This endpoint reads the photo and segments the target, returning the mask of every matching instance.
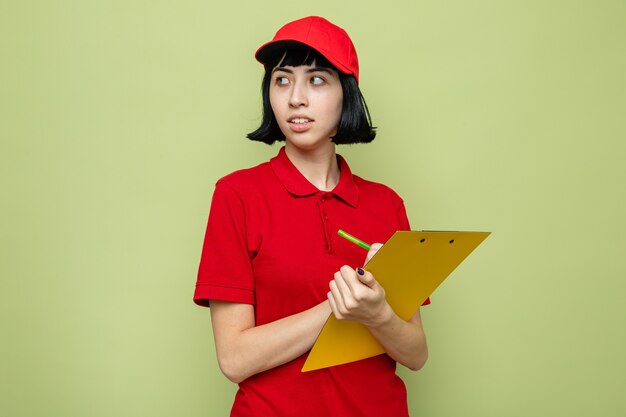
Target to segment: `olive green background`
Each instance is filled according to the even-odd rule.
[[[206,219],[215,180],[231,171],[267,160],[278,150],[243,138],[259,122],[261,68],[251,54],[283,23],[312,13],[325,16],[348,30],[360,53],[362,88],[380,135],[373,144],[339,148],[357,174],[390,185],[404,197],[414,229],[487,230],[494,233],[434,294],[432,305],[422,310],[430,348],[430,360],[420,373],[400,371],[408,386],[412,416],[446,417],[557,416],[621,416],[626,415],[625,296],[626,258],[626,3],[622,1],[322,1],[314,2],[104,1],[1,1],[0,5],[0,258],[0,415],[10,417],[227,416],[236,389],[217,368],[208,312],[191,302]]]

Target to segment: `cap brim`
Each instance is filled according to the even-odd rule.
[[[268,42],[259,47],[255,54],[256,60],[265,65],[265,64],[279,53],[278,51],[290,46],[300,46],[311,47],[299,41],[291,40],[279,40]]]
[[[351,71],[343,65],[330,59],[328,55],[316,48],[300,41],[292,40],[277,40],[268,42],[259,47],[255,54],[256,60],[264,65],[287,47],[292,46],[302,46],[310,48],[316,51],[324,57],[341,72],[345,74],[351,74],[353,75]]]

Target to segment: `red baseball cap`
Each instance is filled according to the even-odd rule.
[[[277,31],[272,41],[263,44],[255,53],[255,58],[263,65],[272,54],[278,49],[292,43],[299,43],[311,47],[322,55],[341,72],[353,75],[358,83],[359,73],[358,57],[354,46],[346,31],[321,17],[315,16],[310,16],[287,23]]]

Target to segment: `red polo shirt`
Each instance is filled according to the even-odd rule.
[[[217,182],[212,202],[194,297],[196,303],[206,307],[211,299],[255,305],[256,324],[261,325],[305,310],[325,300],[333,274],[343,265],[363,266],[367,251],[337,235],[337,230],[342,229],[368,242],[386,242],[396,230],[410,230],[402,199],[393,191],[384,185],[368,181],[352,174],[344,158],[338,156],[341,171],[339,183],[332,192],[319,191],[294,167],[282,147],[277,156],[258,166],[232,173]],[[408,416],[405,385],[395,373],[396,363],[385,354],[348,364],[302,373],[301,369],[306,358],[306,354],[290,362],[253,376],[240,383],[231,416],[391,416]]]

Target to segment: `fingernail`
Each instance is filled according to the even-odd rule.
[[[357,267],[357,273],[362,276],[364,275],[364,271],[363,269],[359,267],[358,269]]]

